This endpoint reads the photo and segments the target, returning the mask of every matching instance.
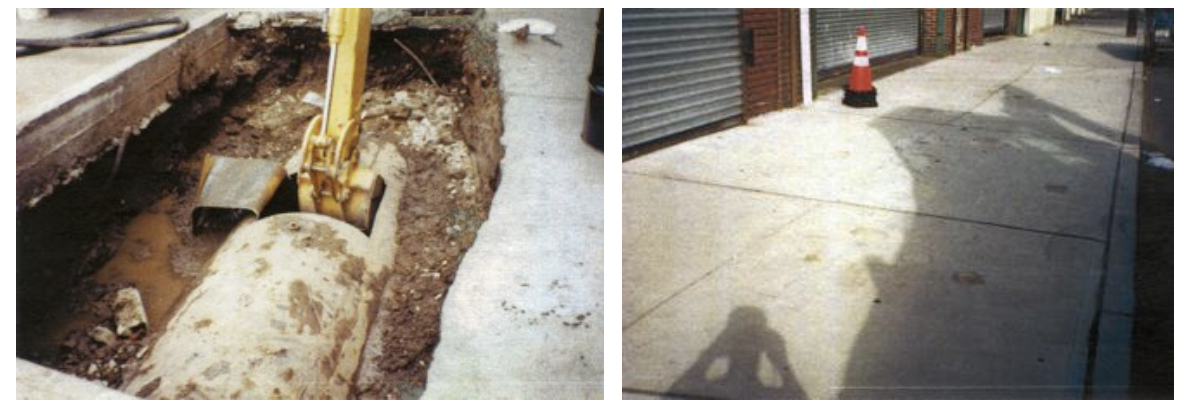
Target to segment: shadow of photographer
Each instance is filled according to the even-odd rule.
[[[757,307],[741,306],[731,312],[726,327],[700,355],[696,361],[670,388],[669,394],[676,397],[695,398],[754,399],[801,399],[805,397],[789,362],[784,341],[779,333],[769,326],[764,312]],[[766,370],[770,368],[775,372],[775,384],[772,376]],[[764,366],[766,358],[769,368]]]

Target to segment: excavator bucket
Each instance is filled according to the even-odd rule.
[[[284,168],[281,163],[260,159],[246,159],[207,155],[204,160],[198,188],[198,198],[191,212],[191,225],[193,233],[233,226],[245,218],[260,216],[286,175]]]

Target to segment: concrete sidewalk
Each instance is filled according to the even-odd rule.
[[[227,59],[228,47],[223,11],[207,9],[56,9],[52,18],[36,21],[18,21],[16,27],[17,38],[65,37],[113,25],[151,18],[177,17],[187,21],[189,30],[183,34],[142,43],[96,48],[65,48],[17,59],[15,67],[17,81],[16,98],[17,205],[21,207],[34,205],[57,185],[76,179],[91,161],[109,148],[119,146],[169,107],[170,101],[212,77]]]
[[[1129,118],[1136,62],[1135,38],[1124,38],[1124,20],[1100,17],[1026,38],[1011,38],[877,80],[880,108],[855,110],[841,105],[841,90],[821,97],[810,107],[761,116],[744,126],[693,140],[623,164],[624,242],[623,384],[626,397],[838,398],[1082,398],[1088,378],[1090,338],[1102,311],[1127,289],[1106,280],[1108,247],[1131,227],[1130,208],[1113,206],[1120,167],[1129,126],[1140,125]]]
[[[557,24],[559,47],[532,36],[526,43],[518,43],[508,34],[498,34],[497,52],[504,98],[504,133],[500,143],[506,146],[500,181],[488,218],[459,268],[442,310],[441,339],[434,353],[424,399],[477,398],[520,399],[595,399],[603,396],[603,154],[581,141],[588,89],[587,80],[594,54],[598,9],[488,9],[483,19],[491,25],[515,18],[540,18]]]

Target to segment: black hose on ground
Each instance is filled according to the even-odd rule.
[[[185,32],[188,28],[188,22],[176,17],[169,18],[153,18],[119,24],[63,38],[25,39],[16,39],[17,57],[28,56],[66,47],[95,47],[125,45],[170,37]],[[130,30],[160,25],[170,25],[160,31],[133,34],[125,36],[109,37],[111,35]]]

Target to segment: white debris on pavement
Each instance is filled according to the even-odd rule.
[[[499,24],[498,31],[502,33],[510,33],[520,29],[527,25],[529,26],[529,34],[538,35],[552,35],[556,33],[556,24],[541,19],[527,18],[519,18],[506,21]]]
[[[1042,66],[1042,71],[1048,74],[1059,74],[1063,72],[1058,68],[1051,66]]]
[[[1165,158],[1156,158],[1148,160],[1147,164],[1161,169],[1168,170],[1173,170],[1174,166],[1172,160]]]
[[[1165,170],[1173,170],[1174,166],[1173,161],[1165,156],[1163,153],[1157,152],[1145,152],[1146,160],[1145,164]]]

